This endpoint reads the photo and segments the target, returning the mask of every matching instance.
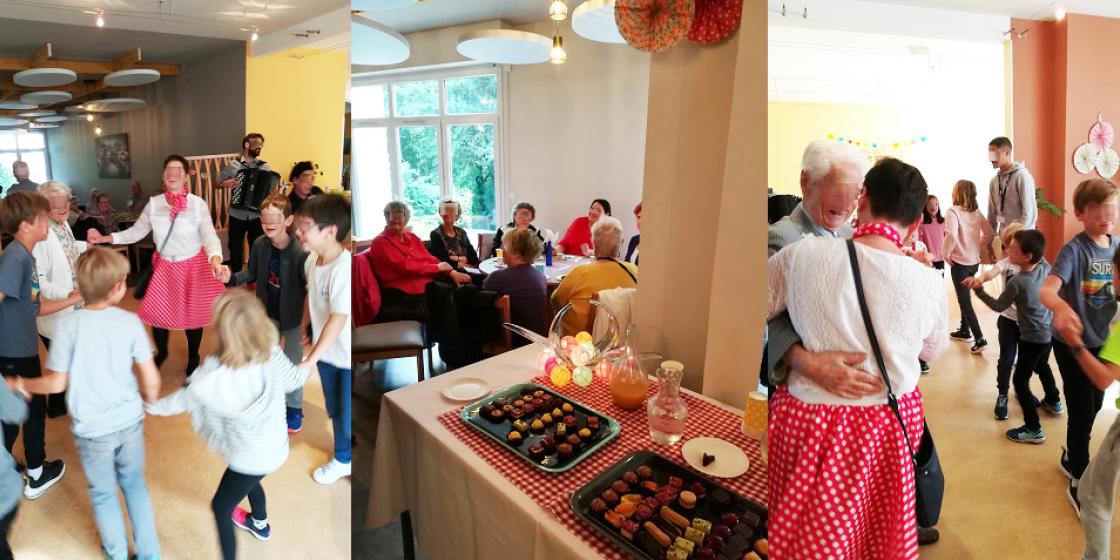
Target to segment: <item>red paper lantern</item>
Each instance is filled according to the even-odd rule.
[[[617,0],[615,7],[616,23],[621,34],[631,46],[643,51],[658,52],[671,47],[685,37],[692,26],[695,9],[694,0]]]
[[[692,26],[687,35],[688,39],[695,43],[708,44],[724,40],[739,28],[742,14],[742,0],[696,0],[695,13]]]

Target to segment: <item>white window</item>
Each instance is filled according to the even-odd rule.
[[[45,134],[41,132],[26,132],[11,130],[0,131],[0,186],[5,190],[16,182],[11,165],[18,160],[28,164],[30,180],[40,183],[50,180],[49,158],[48,154]]]
[[[355,77],[351,93],[352,138],[355,211],[356,216],[355,235],[356,239],[368,239],[377,235],[384,225],[383,208],[391,200],[407,202],[412,211],[410,226],[422,239],[441,222],[438,213],[438,200],[451,196],[463,207],[459,225],[469,232],[492,231],[496,228],[501,188],[499,160],[502,77],[499,68],[486,66],[431,73],[413,73]]]

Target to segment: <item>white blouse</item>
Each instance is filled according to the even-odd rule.
[[[806,349],[811,352],[830,351],[866,353],[868,357],[858,368],[880,376],[863,321],[845,239],[813,237],[797,241],[768,259],[768,317],[772,318],[788,309],[791,320]],[[856,247],[869,311],[894,391],[899,398],[916,389],[920,375],[919,358],[930,362],[948,348],[948,305],[943,280],[936,269],[928,268],[911,258],[867,247],[857,243]],[[845,399],[828,392],[796,370],[791,370],[788,382],[789,392],[801,401],[812,404],[867,406],[886,403],[886,389],[875,395],[855,400]]]
[[[47,239],[36,244],[32,251],[39,280],[40,297],[47,300],[66,300],[72,291],[77,289],[72,268],[61,241],[53,230],[48,231]],[[54,338],[54,330],[62,318],[74,311],[75,307],[71,306],[54,313],[37,317],[37,325],[40,334],[48,339]],[[76,246],[79,254],[85,252],[87,245],[86,241],[76,240]],[[68,223],[64,227],[70,229]]]
[[[222,246],[214,228],[212,219],[206,201],[196,195],[188,194],[186,208],[177,216],[171,238],[160,253],[162,259],[174,262],[190,259],[204,249],[209,258],[222,256]],[[163,244],[171,225],[170,211],[171,207],[164,196],[156,196],[151,198],[134,225],[126,231],[111,234],[113,244],[131,244],[141,240],[151,231],[157,249]]]

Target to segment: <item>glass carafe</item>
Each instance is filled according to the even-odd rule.
[[[684,429],[687,416],[687,405],[680,393],[680,386],[683,375],[683,365],[676,361],[665,361],[657,371],[658,383],[658,393],[649,400],[647,407],[650,436],[657,443],[664,445],[673,445],[681,439]]]
[[[611,369],[609,382],[612,399],[615,405],[624,410],[636,410],[640,409],[645,400],[649,382],[640,365],[639,354],[636,348],[636,340],[635,327],[632,323],[626,327],[626,341],[618,361]]]

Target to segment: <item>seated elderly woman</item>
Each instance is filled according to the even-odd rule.
[[[461,216],[461,205],[456,201],[450,198],[446,198],[441,201],[439,210],[443,223],[430,233],[430,253],[439,260],[449,264],[454,268],[477,267],[479,263],[479,258],[475,249],[471,244],[465,230],[455,225]]]
[[[537,229],[532,223],[535,218],[535,207],[531,204],[527,202],[519,202],[515,207],[513,214],[513,220],[504,226],[498,228],[493,239],[491,250],[487,258],[496,257],[498,248],[503,248],[504,236],[516,229],[526,229],[534,234],[534,235],[543,244],[545,240],[543,232]]]
[[[537,236],[527,229],[514,229],[503,238],[503,260],[508,267],[496,271],[487,277],[482,286],[483,290],[492,291],[502,295],[510,295],[510,313],[512,322],[544,336],[546,335],[551,321],[547,292],[547,284],[545,276],[531,265],[541,252],[542,246]],[[516,336],[514,342],[517,347],[526,344],[530,341]]]
[[[554,310],[558,310],[568,303],[572,303],[572,308],[564,317],[563,324],[564,332],[573,335],[581,331],[590,331],[590,300],[594,294],[600,291],[617,288],[636,288],[638,269],[635,265],[617,260],[622,240],[622,226],[618,220],[608,216],[600,217],[592,228],[592,234],[595,250],[596,262],[576,267],[566,277],[552,294],[551,301]]]
[[[370,249],[374,273],[380,286],[382,305],[377,317],[378,323],[400,320],[418,320],[436,329],[436,339],[440,344],[440,357],[452,368],[464,364],[460,339],[458,315],[453,296],[454,286],[444,281],[433,281],[448,279],[456,285],[471,282],[470,275],[453,270],[450,264],[441,262],[429,253],[419,238],[406,228],[412,213],[404,203],[394,201],[385,206],[384,215],[387,224],[383,232],[373,239]]]

